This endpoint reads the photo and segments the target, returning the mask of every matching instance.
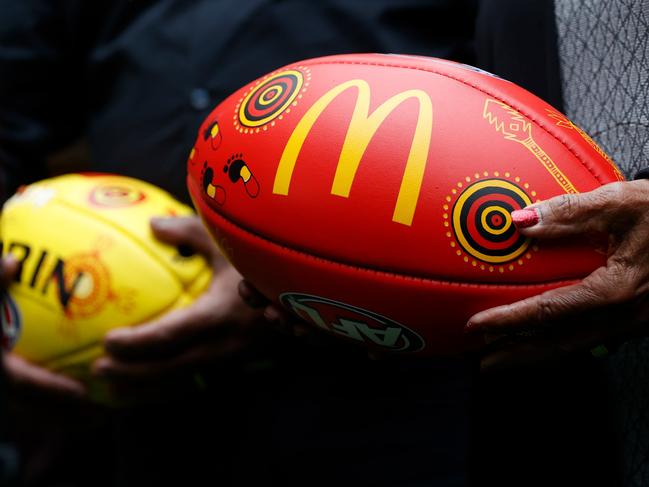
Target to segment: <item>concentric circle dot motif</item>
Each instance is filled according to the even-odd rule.
[[[296,70],[287,70],[278,72],[266,79],[250,91],[244,98],[240,105],[238,115],[240,126],[254,128],[268,124],[287,110],[299,95],[304,83],[303,73]]]
[[[138,189],[119,185],[107,185],[94,188],[89,195],[90,202],[98,206],[107,207],[125,207],[137,204],[144,200],[146,196],[143,192]]]
[[[452,228],[459,246],[469,255],[483,262],[497,264],[513,261],[526,252],[532,240],[518,233],[511,219],[511,213],[533,203],[524,190],[512,182],[501,179],[488,179],[475,182],[464,189],[459,196],[452,209]]]

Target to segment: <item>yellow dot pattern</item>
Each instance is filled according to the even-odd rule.
[[[454,249],[457,256],[462,258],[463,262],[469,264],[472,268],[491,273],[496,272],[502,274],[506,272],[513,272],[519,269],[528,261],[533,258],[533,252],[538,252],[539,248],[538,244],[532,245],[525,254],[521,256],[511,263],[504,263],[501,265],[488,265],[491,263],[479,261],[472,256],[466,255],[459,247],[454,234],[447,230],[451,225],[449,212],[450,204],[455,198],[458,193],[457,189],[451,188],[451,195],[446,196],[442,205],[443,224],[446,237],[450,239],[450,247]],[[517,176],[512,177],[512,174],[508,171],[502,173],[499,171],[492,172],[484,171],[481,173],[475,173],[471,176],[465,177],[463,181],[457,182],[456,187],[461,188],[467,183],[470,184],[481,179],[486,179],[492,177],[507,179],[516,183],[521,183],[521,178]],[[527,190],[529,190],[530,185],[526,182],[521,185]],[[534,198],[538,194],[532,190],[530,193]]]
[[[311,72],[309,68],[301,65],[291,67],[289,70],[284,69],[272,72],[256,81],[240,98],[235,106],[233,118],[233,123],[235,128],[239,133],[246,134],[256,134],[267,132],[270,127],[274,127],[277,121],[283,120],[285,116],[291,113],[291,107],[296,107],[299,101],[307,90],[311,81]],[[246,128],[241,122],[241,113],[242,109],[262,84],[273,78],[282,76],[286,72],[298,73],[303,81],[299,86],[297,92],[290,96],[282,107],[266,119],[254,122],[255,127]],[[264,94],[271,94],[271,98],[266,98],[265,102],[269,104],[275,101],[280,97],[282,93],[280,89],[272,86],[266,88],[260,96],[264,97]],[[274,88],[278,91],[273,92]]]

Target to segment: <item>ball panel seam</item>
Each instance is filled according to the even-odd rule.
[[[588,170],[588,171],[598,183],[605,184],[613,181],[606,181],[601,178],[589,164],[572,148],[568,146],[567,141],[545,127],[540,120],[533,116],[526,110],[509,100],[465,79],[432,69],[427,69],[420,66],[414,66],[399,64],[359,61],[337,61],[332,60],[328,61],[310,62],[302,61],[302,64],[315,65],[340,64],[373,66],[402,68],[431,73],[451,79],[471,87],[489,96],[514,108],[527,118],[542,130],[556,140],[578,160],[582,166]]]
[[[186,289],[183,283],[179,278],[161,257],[157,255],[148,248],[145,242],[141,241],[138,237],[122,227],[117,225],[111,220],[80,206],[77,206],[65,200],[56,199],[55,202],[69,209],[82,213],[84,216],[92,218],[94,220],[99,220],[104,224],[113,229],[125,237],[137,247],[143,251],[147,255],[156,262],[169,274],[173,281],[177,282],[181,289]]]
[[[385,275],[399,279],[420,281],[452,286],[480,288],[492,288],[505,289],[509,288],[522,289],[528,288],[533,289],[544,288],[548,286],[565,285],[573,284],[580,281],[576,279],[567,279],[551,280],[535,283],[479,283],[461,282],[399,273],[382,269],[378,269],[353,265],[348,263],[336,261],[325,257],[312,254],[283,245],[242,226],[214,211],[205,202],[201,201],[200,204],[205,205],[210,211],[210,215],[220,219],[237,230],[262,241],[266,244],[277,247],[287,252],[294,253],[307,258],[316,260],[325,263],[354,270]]]

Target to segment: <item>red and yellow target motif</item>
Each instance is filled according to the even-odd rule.
[[[309,84],[310,78],[310,71],[304,67],[304,71],[296,69],[285,70],[272,74],[261,80],[246,93],[235,107],[235,126],[241,133],[258,133],[260,129],[267,130],[267,125],[274,126],[276,119],[281,120],[285,114],[290,113],[291,106],[296,106],[298,101]]]
[[[143,201],[147,197],[142,191],[133,187],[117,185],[96,186],[89,194],[89,201],[95,206],[112,208],[133,206]]]
[[[469,184],[458,196],[451,211],[451,226],[457,243],[468,256],[488,264],[502,264],[516,260],[526,252],[531,244],[531,240],[518,232],[511,219],[511,212],[532,204],[532,200],[522,188],[512,182],[502,179],[486,179]]]
[[[66,290],[72,288],[73,292],[65,310],[67,318],[81,318],[95,315],[114,297],[110,285],[110,275],[108,269],[95,252],[88,254],[79,254],[69,258],[66,263],[64,277]]]

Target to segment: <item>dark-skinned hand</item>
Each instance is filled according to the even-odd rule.
[[[281,333],[300,338],[304,341],[314,345],[323,346],[333,349],[341,347],[349,349],[353,347],[359,349],[361,353],[366,353],[368,358],[372,360],[384,360],[391,354],[375,350],[368,350],[364,345],[354,344],[333,336],[298,318],[277,304],[272,302],[266,298],[247,280],[242,280],[239,284],[239,293],[242,299],[251,307],[255,309],[263,309],[263,315],[268,324]]]
[[[144,398],[165,397],[169,376],[180,376],[184,382],[189,381],[187,371],[194,377],[201,366],[230,357],[247,346],[250,331],[254,323],[260,321],[261,313],[250,309],[238,295],[237,286],[242,277],[224,259],[198,217],[152,219],[151,225],[154,235],[162,241],[177,246],[183,245],[191,248],[205,257],[213,269],[213,279],[206,292],[187,308],[173,311],[150,322],[133,327],[112,329],[105,337],[106,354],[93,363],[92,372],[108,393],[109,401],[118,404],[124,399],[129,403]],[[31,363],[15,354],[9,353],[4,355],[4,366],[11,385],[29,392],[68,398],[88,398],[88,387],[81,382]],[[1,277],[5,288],[17,270],[17,262],[9,256],[2,260]]]
[[[134,327],[116,328],[107,333],[104,342],[106,355],[97,359],[91,368],[96,376],[115,384],[133,382],[138,382],[138,387],[149,382],[158,386],[164,382],[166,377],[181,372],[200,370],[201,366],[231,357],[248,345],[250,331],[261,317],[261,313],[249,308],[238,295],[237,288],[241,276],[223,257],[198,217],[153,218],[151,225],[154,234],[159,240],[175,246],[187,246],[204,256],[213,269],[213,277],[209,289],[188,307],[170,312],[149,322]]]
[[[86,397],[86,388],[82,383],[64,375],[53,372],[29,362],[14,353],[5,353],[3,357],[3,365],[8,379],[13,388],[32,392],[36,391],[48,396],[67,399],[81,399]],[[0,260],[0,285],[3,290],[7,288],[18,270],[18,263],[10,254]]]
[[[548,239],[568,237],[598,237],[608,243],[606,264],[579,282],[510,304],[483,311],[471,317],[466,327],[466,332],[497,336],[510,336],[505,345],[495,348],[482,359],[483,370],[494,370],[515,365],[552,361],[582,352],[600,355],[631,338],[647,334],[649,321],[649,179],[629,182],[611,183],[588,193],[563,195],[530,206],[511,215],[521,234],[536,239]]]
[[[252,309],[263,309],[263,315],[267,323],[283,334],[301,337],[315,332],[308,324],[301,321],[280,306],[272,302],[266,298],[247,280],[240,280],[238,287],[239,295]]]

